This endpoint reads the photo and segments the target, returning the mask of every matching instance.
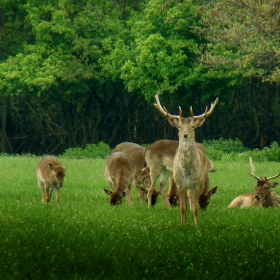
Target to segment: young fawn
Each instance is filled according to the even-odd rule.
[[[54,188],[56,191],[56,201],[59,206],[60,200],[60,189],[63,185],[66,169],[65,167],[60,164],[60,163],[55,157],[51,156],[46,156],[42,158],[38,164],[36,169],[37,173],[38,184],[41,190],[42,194],[42,202],[45,203],[49,203],[51,200],[52,192]]]

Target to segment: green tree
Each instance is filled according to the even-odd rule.
[[[222,97],[231,114],[221,112],[224,117],[223,123],[220,122],[221,134],[225,137],[239,137],[245,145],[252,147],[262,147],[280,138],[275,129],[278,125],[278,112],[273,109],[279,102],[278,94],[279,90],[279,28],[279,1],[270,1],[230,0],[226,1],[205,1],[199,12],[201,18],[199,27],[195,31],[204,38],[203,46],[203,54],[200,60],[207,70],[204,75],[206,79],[219,80],[226,85],[227,90]]]
[[[206,37],[205,51],[203,58],[203,62],[209,66],[209,69],[225,77],[230,77],[235,84],[240,77],[247,78],[255,78],[259,79],[263,82],[279,82],[279,46],[280,42],[279,37],[279,25],[280,15],[279,11],[280,5],[280,1],[255,1],[245,0],[241,1],[235,0],[230,0],[226,1],[213,1],[201,9],[202,17],[200,21],[201,27],[200,32]]]
[[[133,10],[139,9],[140,1],[119,1],[117,5],[114,1],[82,1],[78,3],[71,1],[47,1],[27,0],[15,7],[20,6],[23,12],[22,23],[28,27],[34,41],[22,42],[15,54],[6,58],[0,65],[0,88],[2,96],[11,96],[11,106],[10,115],[3,114],[3,118],[9,119],[12,125],[2,125],[13,152],[57,153],[62,151],[66,148],[76,146],[84,146],[88,143],[104,141],[114,145],[120,137],[132,138],[139,134],[133,126],[136,117],[131,114],[137,103],[146,103],[142,96],[127,93],[118,75],[110,76],[103,69],[110,67],[101,60],[110,53],[112,44],[123,36],[123,23]],[[11,13],[6,7],[5,15]]]
[[[157,0],[153,1],[148,1],[142,13],[135,13],[127,23],[127,36],[117,41],[114,46],[110,55],[106,56],[106,60],[116,61],[108,70],[110,74],[115,73],[119,73],[127,88],[131,92],[138,91],[149,99],[154,96],[156,91],[173,93],[181,87],[189,86],[193,70],[194,60],[200,53],[199,47],[193,34],[191,28],[196,23],[195,12],[197,7],[190,2],[171,1],[167,2],[163,0]]]

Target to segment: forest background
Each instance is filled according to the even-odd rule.
[[[147,145],[161,138],[178,139],[177,132],[153,107],[155,93],[159,91],[162,104],[166,106],[170,113],[178,114],[178,106],[182,107],[185,116],[189,116],[189,107],[193,106],[194,114],[199,114],[219,96],[220,102],[212,116],[196,134],[197,141],[224,138],[239,139],[248,148],[262,148],[280,140],[280,105],[279,94],[280,72],[279,66],[280,52],[279,19],[280,1],[227,0],[223,1],[159,0],[48,0],[0,0],[0,76],[1,152],[9,153],[60,154],[70,147],[85,147],[89,143],[104,142],[112,147],[125,140]]]

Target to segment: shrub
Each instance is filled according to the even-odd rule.
[[[234,140],[230,139],[226,140],[222,138],[218,140],[208,140],[203,142],[207,150],[208,155],[211,160],[215,160],[238,161],[248,161],[249,156],[253,157],[254,161],[261,162],[265,161],[272,162],[280,162],[280,148],[277,142],[273,142],[270,146],[265,148],[261,150],[257,149],[251,150],[243,146],[242,142],[238,139]]]
[[[277,142],[273,142],[270,146],[271,147],[265,147],[261,150],[257,149],[254,150],[250,153],[251,155],[255,160],[262,161],[276,162],[280,161],[280,148]]]
[[[229,160],[236,160],[236,157],[238,153],[242,153],[249,150],[248,148],[244,147],[243,143],[238,139],[233,140],[231,139],[225,139],[221,138],[218,140],[208,140],[203,142],[203,143],[207,150],[208,156],[213,160],[221,160],[225,157]]]
[[[99,142],[98,144],[87,144],[85,148],[83,149],[79,147],[75,148],[68,148],[62,156],[68,158],[82,159],[83,158],[104,158],[108,157],[111,153],[112,152],[110,146],[103,142]]]
[[[225,139],[221,138],[218,140],[207,140],[203,142],[204,145],[207,149],[211,147],[213,149],[220,151],[224,153],[241,152],[248,151],[249,149],[245,147],[244,146],[242,142],[238,139],[233,140],[231,139]]]

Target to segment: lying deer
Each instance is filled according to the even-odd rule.
[[[152,177],[152,181],[156,182],[160,176],[161,177],[160,186],[160,192],[162,196],[166,195],[168,200],[171,205],[175,206],[179,204],[179,196],[177,191],[177,187],[174,181],[173,174],[173,164],[176,151],[179,145],[179,141],[165,139],[157,141],[146,148],[145,158],[147,166],[150,170],[150,176]],[[201,209],[206,210],[208,205],[210,201],[211,195],[215,194],[218,187],[212,188],[214,189],[209,190],[210,184],[209,176],[207,173],[207,178],[205,181],[205,185],[199,199],[199,204]],[[201,143],[196,143],[196,148],[207,154],[205,147]],[[166,190],[166,185],[169,178],[169,190],[167,194],[165,194]],[[211,170],[210,172],[215,172],[215,170]],[[169,205],[167,202],[166,204],[167,208]]]
[[[198,225],[199,220],[198,217],[198,205],[199,197],[203,190],[209,172],[213,169],[213,165],[205,152],[198,148],[195,142],[195,128],[201,126],[209,115],[211,115],[218,102],[218,97],[216,100],[210,107],[209,112],[207,106],[204,114],[195,117],[191,107],[189,118],[184,118],[180,107],[179,106],[180,115],[172,115],[165,109],[167,108],[161,106],[158,94],[155,96],[156,100],[155,107],[168,119],[169,123],[177,128],[179,132],[179,144],[173,162],[173,177],[178,189],[179,198],[180,202],[181,222],[182,225],[186,223],[186,210],[187,204],[189,201],[190,208],[193,212],[195,225]],[[151,175],[151,186],[148,193],[148,206],[151,206],[151,195],[155,187],[155,181]],[[163,191],[165,203],[169,202],[164,192]]]
[[[146,195],[148,191],[148,189],[150,185],[150,173],[149,169],[142,169],[145,165],[145,160],[144,156],[145,152],[145,148],[137,144],[129,142],[123,142],[116,146],[113,151],[114,152],[120,151],[128,155],[132,160],[134,164],[134,173],[133,175],[134,183],[139,194],[141,205],[143,205],[144,198],[144,194]],[[152,195],[152,205],[156,205],[158,194],[159,196],[159,191],[155,190],[154,191]]]
[[[265,177],[264,179],[255,175],[255,167],[251,157],[249,158],[251,169],[250,175],[258,181],[255,187],[256,193],[250,193],[239,196],[232,201],[228,207],[229,208],[241,207],[239,208],[254,207],[280,207],[280,198],[275,192],[271,192],[271,188],[275,188],[278,184],[277,182],[269,183],[270,180],[280,176],[280,173],[274,176],[270,177]]]
[[[110,195],[110,205],[121,205],[123,197],[127,195],[128,205],[133,206],[132,184],[133,182],[134,166],[133,162],[129,156],[122,152],[115,152],[110,155],[106,162],[105,167],[105,175],[107,180],[113,191],[105,189],[104,190],[106,194]]]
[[[42,202],[45,203],[49,203],[51,200],[52,192],[54,188],[56,191],[56,201],[59,206],[60,200],[60,189],[63,185],[66,169],[65,167],[61,165],[59,161],[54,157],[50,156],[44,156],[40,161],[37,166],[36,170],[37,174],[38,184],[41,190],[42,194]]]

